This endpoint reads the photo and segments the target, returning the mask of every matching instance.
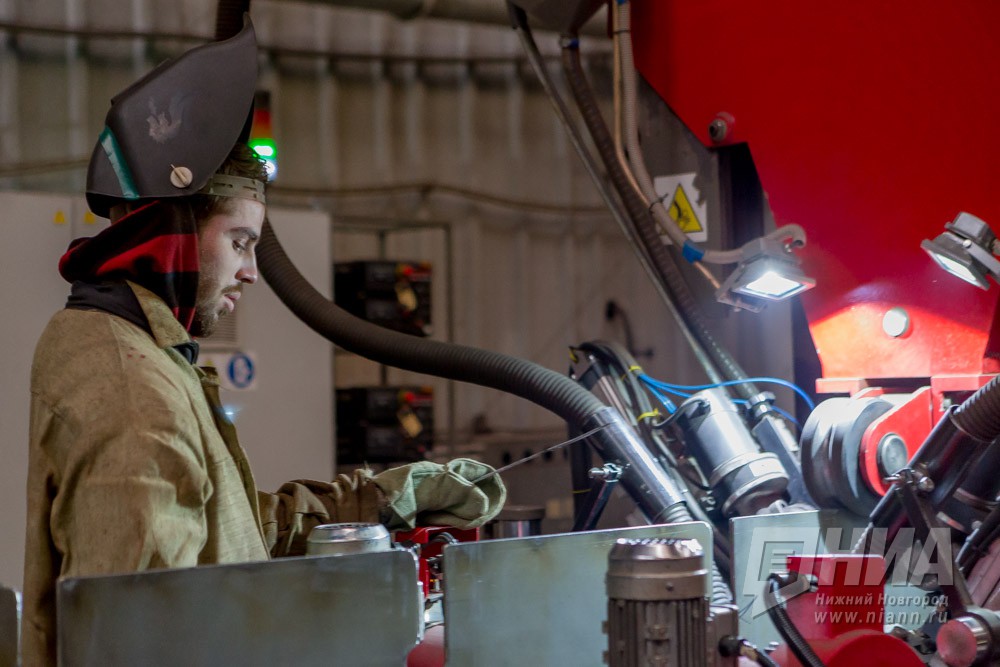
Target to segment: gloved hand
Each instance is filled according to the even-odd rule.
[[[477,484],[472,482],[495,470],[491,466],[469,459],[459,458],[444,464],[422,461],[387,470],[373,477],[372,481],[387,498],[387,506],[383,511],[383,523],[392,530],[414,528],[418,522],[424,525],[442,525],[463,528],[473,528],[483,525],[499,513],[506,499],[506,489],[499,476],[494,475]]]

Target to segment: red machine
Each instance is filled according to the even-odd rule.
[[[820,404],[802,433],[803,473],[816,501],[826,507],[841,507],[865,516],[892,489],[897,464],[911,460],[945,414],[1000,372],[1000,335],[996,291],[983,291],[947,275],[921,249],[922,240],[935,238],[960,211],[1000,224],[1000,206],[992,181],[1000,137],[984,125],[1000,111],[1000,92],[988,83],[1000,53],[992,28],[1000,18],[1000,5],[982,0],[952,2],[849,2],[820,4],[781,0],[764,5],[726,0],[634,0],[631,25],[636,69],[690,131],[708,149],[747,144],[777,226],[796,224],[807,230],[808,242],[801,252],[805,272],[816,277],[816,287],[801,297],[822,368],[818,393],[849,395]],[[841,594],[844,581],[818,556],[809,566],[804,559],[790,559],[789,569],[818,577],[818,590],[789,600],[789,611],[826,665],[922,664],[903,642],[882,633],[880,604],[857,610],[866,620],[872,610],[880,616],[869,623],[816,622],[819,597]],[[935,518],[968,535],[996,506],[994,484],[967,480],[954,496],[965,507],[942,510],[930,500],[935,480],[917,477],[927,488],[907,492],[909,511]],[[946,664],[994,664],[984,648],[995,618],[951,621],[941,638]],[[773,655],[781,665],[799,665],[783,647]],[[983,457],[978,472],[992,476],[993,458]],[[959,591],[961,607],[972,602]],[[969,507],[979,514],[961,516]]]
[[[943,413],[942,407],[981,387],[1000,367],[996,293],[978,290],[943,273],[920,248],[921,240],[935,237],[959,211],[969,211],[986,220],[1000,220],[1000,203],[992,192],[993,156],[1000,147],[1000,135],[980,128],[1000,109],[1000,93],[984,83],[1000,58],[1000,46],[988,28],[1000,18],[1000,6],[980,0],[947,3],[804,3],[786,0],[760,5],[723,0],[658,2],[638,0],[631,4],[636,69],[706,148],[747,143],[777,225],[800,224],[809,234],[802,256],[807,273],[818,277],[816,287],[802,297],[822,369],[819,392],[857,394],[869,386],[897,396],[929,387],[893,404],[855,445],[868,489],[880,497],[887,487],[877,465],[879,443],[888,432],[900,435],[909,459]]]
[[[899,639],[883,632],[884,614],[884,589],[882,583],[885,576],[884,560],[878,556],[822,556],[792,556],[787,559],[788,571],[800,578],[804,577],[814,582],[808,591],[792,597],[787,604],[787,611],[793,622],[827,667],[920,667],[924,662]],[[785,644],[771,653],[771,658],[784,667],[802,667]]]
[[[991,28],[1000,18],[1000,6],[981,0],[961,0],[951,3],[849,2],[818,4],[781,0],[762,6],[725,0],[656,2],[640,0],[632,4],[635,59],[638,70],[694,134],[708,147],[747,142],[777,224],[799,223],[809,235],[804,261],[811,275],[820,276],[816,288],[802,297],[826,382],[851,380],[881,384],[891,379],[962,375],[974,377],[999,371],[995,297],[949,279],[920,250],[921,239],[932,238],[962,209],[987,220],[1000,220],[1000,204],[993,192],[993,157],[1000,146],[1000,136],[985,125],[1000,107],[1000,95],[988,82],[1000,50]],[[883,317],[892,308],[904,308],[910,324],[896,337],[882,330]],[[722,113],[731,119],[723,136],[709,134],[709,125]]]
[[[410,652],[407,659],[407,667],[440,667],[445,664],[445,636],[441,603],[442,583],[441,558],[445,546],[458,542],[478,541],[480,537],[480,528],[462,529],[440,526],[420,527],[407,531],[399,531],[395,533],[394,540],[397,544],[418,550],[419,558],[419,576],[425,596],[426,613],[428,617],[433,613],[437,618],[437,622],[428,621],[423,641]]]

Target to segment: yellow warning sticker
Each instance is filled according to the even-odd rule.
[[[700,189],[696,184],[697,176],[696,172],[680,173],[654,177],[654,190],[671,218],[691,241],[700,242],[707,241],[709,223],[707,198],[702,196]],[[670,244],[669,237],[664,234],[661,238],[665,243]]]
[[[682,184],[678,184],[668,210],[669,215],[678,225],[682,231],[688,234],[705,231],[689,200]]]
[[[95,215],[91,212],[87,211],[84,216],[84,223],[90,225],[96,224],[97,219]]]
[[[60,225],[67,224],[67,218],[65,212],[61,210],[56,212],[54,219],[54,224]]]

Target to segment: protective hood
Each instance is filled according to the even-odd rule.
[[[106,118],[106,124],[90,160],[87,178],[87,199],[90,209],[98,216],[109,217],[110,207],[125,201],[188,196],[198,192],[224,161],[233,147],[249,129],[258,72],[256,38],[250,19],[246,15],[243,29],[232,38],[203,45],[161,65],[115,97]]]

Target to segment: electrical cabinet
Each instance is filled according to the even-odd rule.
[[[434,444],[434,396],[432,387],[377,386],[337,389],[337,462],[354,464],[375,463],[393,463],[423,460]]]

